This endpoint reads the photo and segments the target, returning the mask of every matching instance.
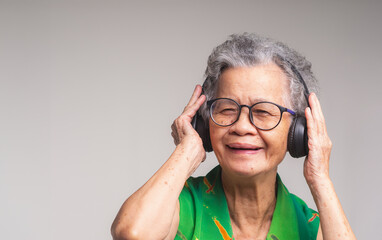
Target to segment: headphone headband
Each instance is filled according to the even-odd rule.
[[[309,95],[309,91],[307,86],[299,71],[296,68],[291,62],[285,59],[281,58],[282,59],[290,65],[292,71],[297,77],[300,83],[302,83],[304,88],[304,95],[308,105],[309,107],[309,101],[308,99]]]

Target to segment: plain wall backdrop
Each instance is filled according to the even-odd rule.
[[[10,1],[0,0],[0,239],[58,240],[75,239],[111,239],[110,226],[123,201],[148,180],[167,159],[174,149],[170,127],[171,123],[182,111],[196,84],[202,84],[207,59],[213,48],[224,41],[231,33],[254,32],[283,41],[307,57],[313,63],[313,70],[320,82],[321,91],[320,98],[333,146],[330,173],[343,207],[355,232],[359,239],[380,239],[381,210],[380,205],[382,196],[379,178],[381,174],[381,112],[382,1],[125,1]],[[278,170],[289,190],[303,198],[311,207],[316,208],[302,173],[303,159],[292,159],[288,155]],[[212,153],[194,175],[206,174],[217,162]]]

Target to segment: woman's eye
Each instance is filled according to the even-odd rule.
[[[267,111],[259,109],[256,110],[255,111],[254,109],[253,114],[258,115],[272,115]]]
[[[236,109],[232,108],[224,108],[226,109],[222,109],[220,112],[223,114],[231,114],[236,113]]]

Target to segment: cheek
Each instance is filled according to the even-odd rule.
[[[209,121],[209,132],[211,143],[212,146],[215,151],[217,140],[218,138],[219,140],[218,133],[218,132],[215,126],[214,127],[214,123],[211,122],[211,118]]]
[[[287,150],[287,141],[289,130],[289,122],[286,122],[279,125],[274,129],[269,132],[267,132],[267,135],[262,136],[265,141],[265,142],[269,144],[268,147],[272,148],[272,150],[280,152],[283,152]]]
[[[222,140],[226,132],[224,128],[220,127],[215,124],[210,120],[209,125],[209,131],[211,143],[213,149],[216,155],[221,155],[221,153],[224,149],[224,145],[222,142]]]
[[[209,123],[210,135],[212,136],[216,136],[216,137],[220,134],[219,131],[220,130],[223,128],[216,125],[210,118]]]

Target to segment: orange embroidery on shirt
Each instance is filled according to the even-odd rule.
[[[203,180],[204,184],[209,188],[206,190],[206,194],[207,193],[213,192],[213,189],[215,185],[215,182],[211,185],[205,176]]]
[[[217,219],[214,219],[214,221],[220,232],[224,240],[232,240],[232,238],[230,237],[225,229],[220,223]]]
[[[319,214],[315,213],[313,213],[313,215],[308,221],[309,223],[313,221],[316,217],[319,217]]]

